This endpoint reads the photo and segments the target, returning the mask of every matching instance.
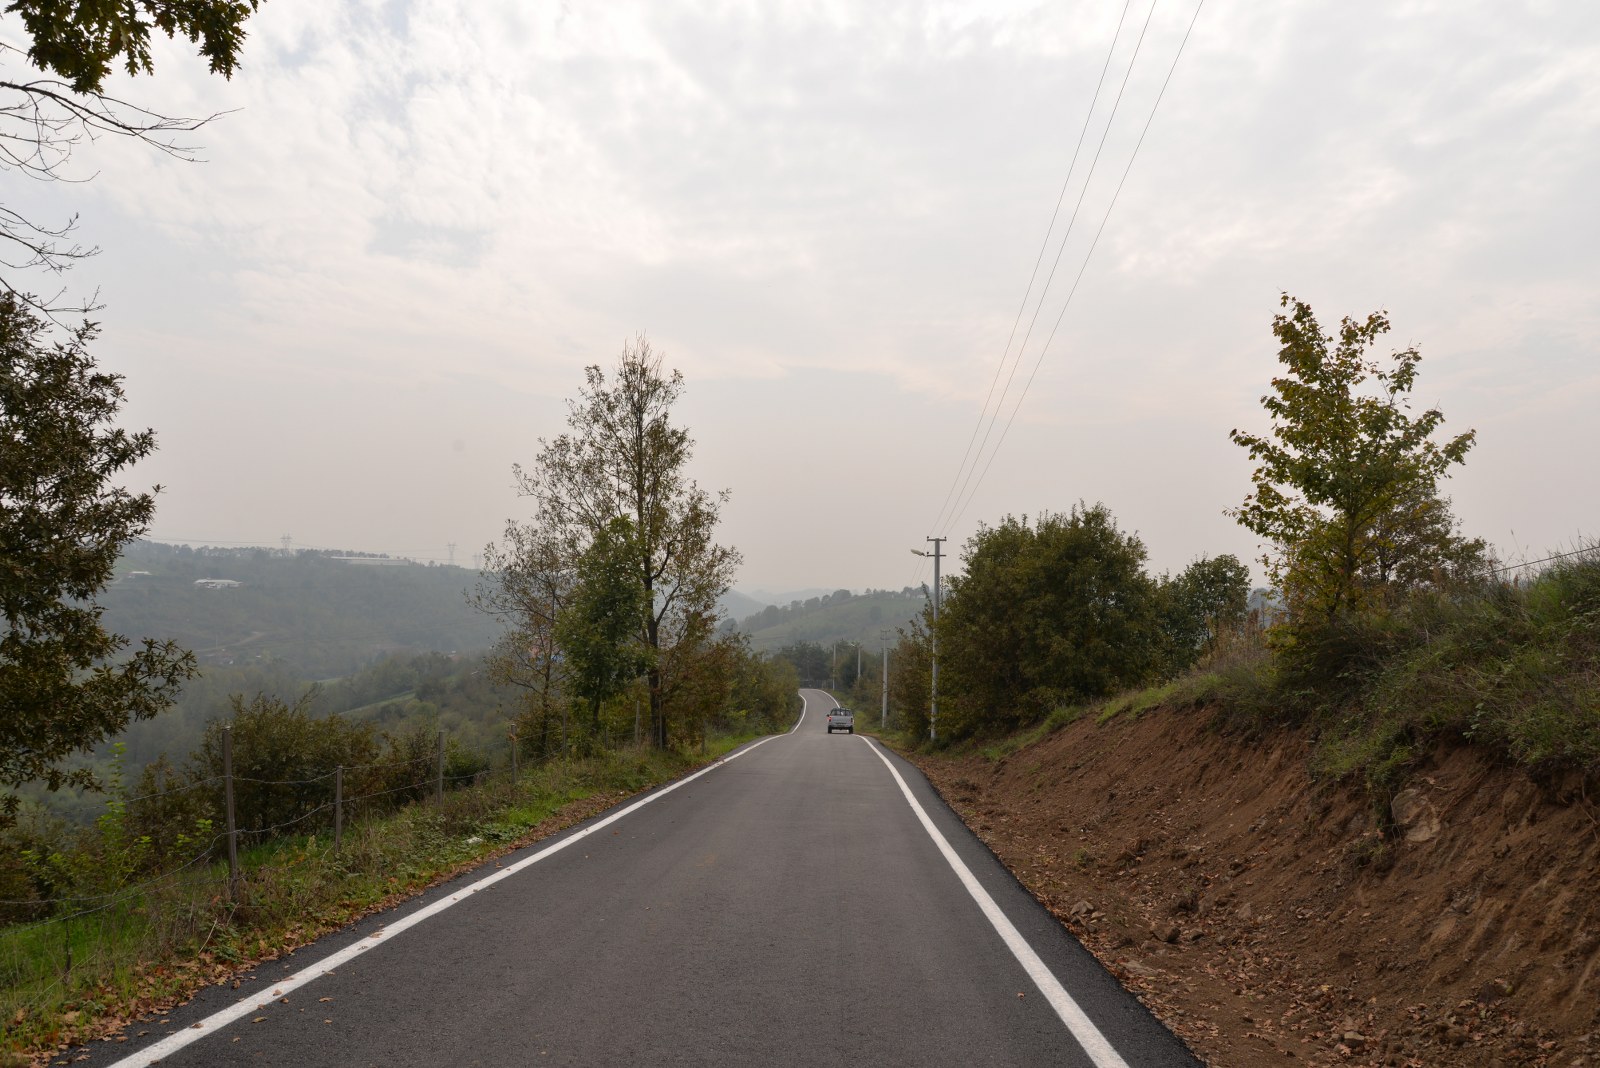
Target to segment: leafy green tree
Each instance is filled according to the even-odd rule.
[[[64,341],[46,341],[47,324],[13,296],[0,293],[0,609],[7,625],[0,639],[0,788],[42,779],[52,791],[68,784],[94,786],[92,775],[60,766],[65,757],[88,751],[135,720],[148,719],[167,706],[195,669],[194,657],[169,642],[146,641],[130,655],[118,660],[129,640],[103,629],[96,597],[110,581],[120,548],[147,531],[158,490],[133,494],[117,484],[120,472],[156,448],[151,431],[131,432],[115,425],[124,396],[120,377],[97,370],[87,350],[97,328],[86,323]],[[0,795],[0,820],[10,819],[18,805],[15,794]]]
[[[187,763],[192,780],[208,784],[200,792],[206,797],[210,816],[219,824],[224,810],[223,775],[223,733],[231,729],[235,801],[240,829],[254,830],[288,824],[322,808],[332,798],[332,773],[338,765],[364,765],[376,762],[379,748],[371,724],[355,723],[336,715],[321,717],[312,716],[307,695],[290,704],[275,696],[259,694],[247,701],[241,694],[229,698],[229,718],[211,720]],[[349,790],[352,795],[366,791]]]
[[[829,651],[817,642],[806,640],[801,640],[782,647],[775,656],[792,664],[802,685],[809,686],[824,685],[828,679],[831,664]]]
[[[1452,466],[1462,463],[1476,436],[1471,429],[1440,444],[1433,439],[1445,419],[1436,407],[1412,416],[1408,402],[1422,358],[1415,347],[1394,352],[1386,366],[1368,355],[1391,326],[1385,313],[1377,311],[1363,320],[1343,318],[1337,335],[1325,334],[1308,305],[1284,293],[1279,303],[1290,311],[1275,316],[1272,329],[1281,346],[1278,358],[1285,368],[1261,403],[1273,420],[1270,433],[1261,436],[1236,429],[1229,434],[1254,460],[1253,492],[1230,515],[1273,545],[1262,561],[1284,594],[1292,619],[1331,622],[1370,605],[1390,580],[1428,570],[1463,550],[1436,486]],[[1419,505],[1431,519],[1431,537],[1396,537]]]
[[[710,651],[720,598],[729,588],[741,556],[734,549],[715,543],[714,530],[729,492],[708,493],[686,475],[694,444],[686,429],[671,423],[671,410],[683,392],[682,374],[667,371],[643,337],[625,347],[611,376],[596,365],[586,369],[586,385],[569,405],[568,433],[545,442],[532,466],[514,468],[519,491],[534,501],[534,518],[522,528],[524,539],[549,546],[554,559],[571,563],[618,517],[626,517],[634,528],[629,551],[631,576],[646,606],[638,638],[647,653],[652,742],[663,749],[670,744],[672,708],[667,699],[672,678],[692,675],[691,659]]]
[[[126,0],[120,3],[68,2],[57,0],[11,0],[5,11],[18,15],[33,43],[27,58],[41,69],[65,77],[74,93],[92,93],[100,90],[117,62],[131,75],[154,73],[150,44],[153,29],[173,38],[181,34],[200,46],[200,54],[209,60],[211,72],[231,77],[245,36],[243,24],[259,7],[259,0]]]
[[[789,661],[752,652],[747,645],[742,645],[735,667],[732,687],[724,707],[723,726],[735,730],[787,730],[798,714],[799,676]]]
[[[1186,668],[1213,646],[1219,633],[1231,626],[1236,626],[1247,617],[1250,588],[1249,569],[1232,554],[1195,560],[1175,578],[1165,579],[1160,583],[1160,593],[1162,625],[1169,643],[1168,672],[1177,672]]]
[[[554,637],[566,660],[574,696],[586,702],[591,733],[598,733],[601,705],[620,692],[649,665],[640,638],[642,619],[650,611],[634,573],[634,532],[630,519],[618,516],[599,532],[576,563],[574,590],[555,626]]]
[[[932,607],[930,599],[921,616],[896,629],[897,641],[890,653],[890,669],[889,696],[891,726],[899,729],[905,737],[921,741],[928,737],[931,700],[931,677],[932,649],[931,645]]]
[[[1446,578],[1458,581],[1482,575],[1492,562],[1487,544],[1482,538],[1465,539],[1446,499],[1421,484],[1412,484],[1398,492],[1394,505],[1377,519],[1372,531],[1370,556],[1362,564],[1359,577],[1365,588],[1386,591],[1391,602],[1399,595]]]
[[[963,547],[963,572],[951,577],[939,625],[941,668],[941,732],[952,738],[1016,725],[1040,714],[1059,701],[1093,699],[1142,682],[1159,667],[1162,649],[1155,584],[1145,572],[1146,549],[1137,536],[1120,532],[1108,508],[1077,505],[1067,514],[1045,514],[1035,523],[1009,516],[996,527],[983,527]]]
[[[10,0],[4,10],[18,18],[31,44],[26,50],[0,42],[0,136],[8,147],[0,156],[0,168],[40,180],[79,180],[67,169],[75,149],[106,134],[133,138],[180,159],[193,159],[191,148],[173,139],[203,126],[216,116],[188,117],[162,115],[103,92],[106,80],[117,66],[131,75],[154,73],[151,40],[157,31],[172,39],[180,35],[198,45],[212,72],[229,79],[237,68],[247,20],[258,8],[259,0]],[[0,208],[0,238],[10,253],[1,261],[7,269],[24,271],[35,267],[56,274],[98,251],[73,242],[76,216],[55,224],[31,220],[13,207]],[[60,294],[37,298],[9,278],[0,278],[0,287],[41,313],[89,312],[93,301],[69,308],[59,303]],[[8,76],[8,67],[27,67],[22,73]]]

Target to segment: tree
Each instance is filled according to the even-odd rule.
[[[1068,514],[1044,514],[1035,523],[1009,516],[996,527],[983,527],[963,546],[963,573],[951,576],[938,628],[942,695],[949,693],[948,711],[941,706],[941,725],[953,739],[988,728],[1013,726],[1046,711],[1057,701],[1094,699],[1142,682],[1160,665],[1161,647],[1155,584],[1144,571],[1146,549],[1136,535],[1121,533],[1106,506],[1074,506]]]
[[[1387,367],[1366,355],[1391,328],[1384,311],[1360,321],[1344,317],[1337,336],[1325,335],[1308,305],[1284,293],[1272,329],[1281,345],[1278,358],[1285,368],[1261,403],[1273,420],[1268,436],[1232,430],[1230,436],[1257,464],[1252,476],[1254,490],[1231,516],[1273,545],[1262,561],[1284,593],[1291,619],[1327,623],[1367,606],[1401,575],[1414,576],[1460,555],[1470,545],[1453,535],[1454,523],[1436,488],[1451,466],[1462,463],[1476,436],[1471,429],[1441,444],[1432,440],[1445,418],[1436,407],[1412,417],[1408,402],[1421,358],[1415,346],[1392,354]],[[1401,537],[1400,530],[1416,530],[1422,516],[1431,534]]]
[[[666,371],[644,337],[624,348],[611,378],[597,364],[587,368],[585,386],[568,406],[568,432],[541,444],[533,465],[513,468],[520,493],[533,501],[534,515],[519,537],[547,545],[557,560],[575,562],[617,517],[626,517],[633,526],[627,554],[631,576],[646,607],[638,635],[647,659],[652,741],[662,749],[671,741],[671,681],[691,675],[689,661],[709,651],[717,617],[717,601],[729,588],[740,558],[736,550],[715,543],[714,532],[727,491],[709,495],[685,474],[694,444],[686,429],[671,424],[671,410],[683,391],[682,374]]]
[[[896,628],[897,642],[890,652],[889,704],[891,720],[907,738],[922,740],[928,737],[930,716],[932,647],[930,636],[932,624],[932,606],[930,598],[919,617],[912,619],[906,626]]]
[[[1370,557],[1364,562],[1359,578],[1365,588],[1385,591],[1390,599],[1443,578],[1460,580],[1482,575],[1491,564],[1487,543],[1481,538],[1468,539],[1462,536],[1447,500],[1419,483],[1401,489],[1392,507],[1377,518],[1372,532]]]
[[[485,660],[492,680],[516,687],[526,695],[515,729],[518,745],[531,755],[545,758],[557,750],[554,728],[567,707],[567,667],[556,646],[555,627],[576,581],[571,563],[556,539],[540,527],[508,521],[503,542],[486,546],[483,576],[470,600],[476,607],[501,621],[506,628]],[[562,750],[566,744],[564,732],[559,740]]]
[[[1167,671],[1175,673],[1189,667],[1201,655],[1213,647],[1218,634],[1225,628],[1239,624],[1247,616],[1250,587],[1249,569],[1232,554],[1196,560],[1175,578],[1163,578],[1160,584],[1161,615],[1169,646]]]
[[[619,692],[649,665],[639,638],[642,622],[648,610],[640,583],[636,582],[632,564],[635,555],[633,526],[628,518],[620,515],[599,531],[576,563],[573,591],[553,630],[557,645],[565,657],[574,696],[586,701],[591,735],[598,734],[601,705]]]
[[[132,433],[114,425],[124,397],[119,376],[97,370],[86,349],[97,333],[94,324],[83,324],[64,342],[46,342],[47,323],[11,294],[0,294],[0,606],[7,627],[0,641],[0,786],[13,788],[40,778],[53,790],[69,784],[92,786],[95,780],[84,770],[68,772],[59,763],[71,754],[89,750],[133,721],[148,719],[167,706],[196,668],[193,656],[170,643],[148,640],[127,659],[116,660],[129,640],[103,629],[96,597],[110,581],[121,547],[147,532],[159,487],[137,495],[115,484],[120,471],[154,451],[156,441],[149,430]],[[9,792],[0,798],[0,820],[16,812],[17,798]]]
[[[73,153],[82,143],[107,134],[134,138],[176,158],[193,160],[193,148],[173,138],[199,129],[217,116],[189,117],[161,115],[104,92],[105,82],[117,65],[131,75],[154,73],[150,43],[154,31],[194,41],[213,72],[229,79],[235,71],[245,36],[244,23],[259,7],[259,0],[126,0],[116,3],[81,0],[11,0],[4,10],[19,17],[32,45],[26,51],[0,42],[0,70],[21,63],[33,68],[20,76],[0,78],[0,168],[41,180],[74,180],[68,170]],[[28,218],[14,209],[0,205],[0,239],[11,254],[0,258],[7,273],[39,269],[56,275],[99,250],[73,242],[77,216],[53,224]],[[37,298],[7,277],[0,277],[0,288],[46,316],[68,311],[87,314],[94,301],[70,308],[60,303],[61,294]]]
[[[776,656],[792,664],[802,685],[809,686],[821,685],[829,678],[831,667],[830,653],[817,642],[802,639],[780,648]]]

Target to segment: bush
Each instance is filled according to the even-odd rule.
[[[223,731],[232,729],[235,808],[239,827],[246,838],[266,838],[277,828],[315,819],[319,824],[331,822],[335,767],[374,764],[379,750],[372,726],[349,721],[337,715],[315,718],[308,712],[309,696],[290,705],[278,698],[259,694],[248,702],[236,695],[230,698],[233,714],[230,722],[211,721],[189,762],[189,775],[206,783],[201,789],[213,818],[220,825],[225,806],[223,777]]]

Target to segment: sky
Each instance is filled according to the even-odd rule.
[[[1248,493],[1250,465],[1228,431],[1268,428],[1259,402],[1278,366],[1270,325],[1283,291],[1309,302],[1326,325],[1386,308],[1393,350],[1416,344],[1424,356],[1415,401],[1444,410],[1447,434],[1475,428],[1477,445],[1446,487],[1466,530],[1515,560],[1572,547],[1600,530],[1594,425],[1600,401],[1600,28],[1592,0],[1380,2],[1073,0],[1069,2],[527,2],[523,0],[269,0],[250,21],[240,69],[231,82],[209,74],[186,41],[158,45],[154,77],[116,77],[115,93],[167,114],[227,113],[195,135],[200,163],[105,137],[78,150],[74,183],[6,182],[6,206],[49,221],[79,215],[79,239],[103,250],[63,279],[74,293],[100,292],[98,360],[126,378],[128,424],[155,428],[160,450],[133,470],[132,486],[162,485],[153,539],[351,549],[469,564],[509,521],[528,517],[510,473],[558,433],[588,364],[607,366],[640,334],[687,378],[677,415],[697,441],[691,472],[704,488],[731,490],[719,534],[743,553],[740,590],[897,587],[926,580],[925,537],[944,536],[953,555],[981,524],[1101,501],[1146,543],[1155,572],[1219,553],[1258,557],[1258,542],[1224,513]],[[985,443],[970,479],[962,461],[974,438]],[[3,40],[22,41],[15,16],[0,16]],[[1005,396],[987,439],[983,418]]]

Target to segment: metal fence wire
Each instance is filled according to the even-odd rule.
[[[346,833],[411,801],[443,801],[447,789],[500,784],[513,787],[521,777],[514,738],[496,753],[479,748],[456,750],[471,759],[474,771],[449,772],[445,732],[439,731],[431,758],[348,765],[302,779],[264,779],[234,774],[231,728],[223,733],[223,774],[128,798],[114,798],[123,819],[136,818],[142,808],[220,787],[222,826],[199,825],[206,832],[176,841],[155,874],[118,884],[114,871],[81,872],[68,893],[0,900],[0,943],[0,1025],[6,1032],[51,1009],[57,1010],[106,986],[159,996],[164,978],[148,962],[183,947],[186,957],[228,964],[230,952],[218,944],[239,908],[251,909],[256,920],[266,903],[290,918],[325,897],[326,881],[345,877],[338,865],[316,862],[343,855]],[[248,797],[267,805],[276,815],[244,810]],[[298,791],[288,801],[270,791]],[[241,847],[251,850],[248,867],[241,860]],[[151,846],[148,836],[133,846]]]

